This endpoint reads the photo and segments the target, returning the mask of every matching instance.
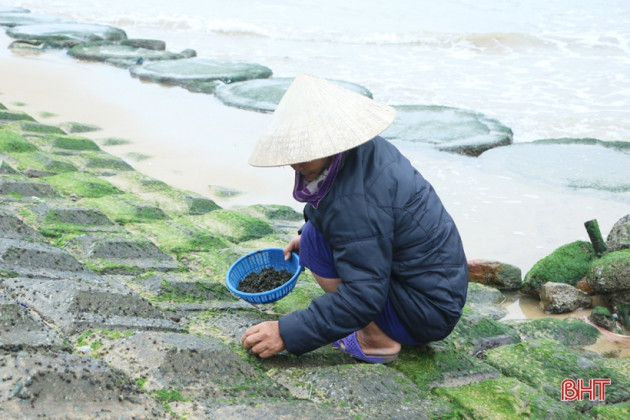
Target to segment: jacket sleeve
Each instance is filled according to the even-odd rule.
[[[337,202],[326,215],[326,222],[322,224],[323,231],[332,246],[336,269],[341,278],[337,293],[327,293],[313,300],[307,309],[293,312],[280,319],[280,331],[288,351],[294,354],[301,354],[330,343],[364,327],[380,313],[388,296],[392,257],[393,221],[391,214],[366,201],[362,196],[342,198],[343,202]]]

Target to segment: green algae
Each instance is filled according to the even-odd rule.
[[[431,388],[438,386],[457,386],[500,376],[498,370],[480,360],[460,351],[446,347],[442,349],[403,346],[397,361],[389,365],[412,380],[421,391],[421,396],[429,394]]]
[[[597,358],[593,359],[587,358],[586,354],[572,349],[552,340],[542,338],[517,344],[500,347],[486,352],[486,362],[500,370],[503,375],[513,377],[545,393],[556,400],[561,400],[561,382],[566,379],[582,379],[586,382],[591,379],[611,379],[611,384],[606,389],[606,401],[612,403],[624,401],[630,398],[630,379],[611,369],[604,366]],[[592,407],[594,403],[588,400],[580,401],[570,401],[570,406],[577,410],[583,411]]]
[[[130,140],[118,138],[106,138],[102,140],[101,139],[101,144],[105,146],[110,146],[125,145],[133,143]]]
[[[85,208],[93,208],[99,210],[105,214],[116,223],[125,224],[143,223],[143,222],[168,219],[170,217],[160,209],[145,202],[134,194],[124,194],[102,196],[93,198],[85,198],[81,200],[80,205]]]
[[[616,291],[630,288],[630,279],[627,278],[630,273],[630,249],[622,249],[622,250],[606,253],[600,258],[592,261],[587,274],[587,281],[596,293],[613,293]]]
[[[39,151],[20,153],[19,155],[15,155],[16,169],[21,171],[28,170],[34,170],[52,174],[57,174],[67,172],[75,172],[79,169],[69,160],[62,156],[56,156]]]
[[[591,418],[597,420],[627,420],[630,416],[630,402],[625,402],[616,404],[601,406],[594,407],[589,413]]]
[[[576,241],[559,247],[549,255],[538,261],[525,276],[523,283],[523,291],[537,294],[544,283],[549,282],[566,283],[574,286],[587,275],[591,263],[595,258],[595,252],[591,244],[585,241]]]
[[[169,253],[180,254],[195,252],[204,252],[228,248],[231,244],[221,237],[202,229],[198,228],[185,220],[181,219],[174,221],[170,220],[162,221],[154,221],[136,224],[128,224],[127,228],[132,231],[141,234],[155,242],[159,247]]]
[[[273,309],[275,313],[282,314],[286,314],[296,310],[307,309],[312,300],[324,294],[324,291],[313,281],[306,284],[304,279],[306,277],[303,273],[298,280],[298,283],[294,289],[286,296],[273,304]]]
[[[523,337],[525,341],[540,338],[545,338],[554,340],[566,346],[587,346],[595,343],[601,334],[595,327],[580,320],[573,318],[558,319],[550,318],[541,318],[523,322],[515,322],[507,321],[506,323],[512,327]]]
[[[444,398],[453,404],[459,412],[460,418],[469,419],[508,420],[517,419],[583,419],[588,418],[559,401],[548,396],[538,390],[518,381],[517,379],[501,377],[455,388],[438,387],[433,389],[434,394]]]
[[[476,354],[485,350],[487,343],[491,339],[501,340],[507,343],[514,343],[522,341],[517,331],[505,324],[489,318],[476,315],[468,315],[461,318],[450,335],[439,343],[445,344],[450,347],[472,354]]]
[[[126,162],[124,160],[103,152],[86,152],[81,155],[84,160],[85,158],[85,164],[86,168],[101,169],[108,169],[116,171],[132,171],[133,167]]]
[[[59,134],[63,135],[66,134],[62,129],[56,126],[44,124],[36,122],[30,121],[17,121],[5,125],[4,128],[10,130],[17,132],[21,134],[34,134],[38,135]]]
[[[4,109],[0,111],[0,120],[11,121],[18,121],[22,120],[35,122],[35,119],[26,113],[19,111],[12,111]]]
[[[123,191],[106,181],[92,175],[86,173],[76,172],[68,172],[45,178],[47,182],[63,194],[67,196],[73,195],[82,198],[95,198],[123,193]]]
[[[39,149],[33,144],[24,139],[21,135],[11,131],[3,129],[0,129],[0,153],[20,153],[31,152]]]
[[[238,243],[261,238],[274,232],[271,226],[266,221],[256,218],[231,210],[216,210],[199,217],[199,223],[200,225],[217,235],[222,236],[234,243]]]
[[[83,137],[79,137],[67,135],[49,135],[44,140],[48,142],[51,146],[60,149],[70,150],[77,151],[97,151],[101,149],[93,140]]]
[[[76,122],[66,122],[59,125],[64,130],[69,133],[80,133],[100,131],[101,129],[100,127],[92,124],[87,124]]]

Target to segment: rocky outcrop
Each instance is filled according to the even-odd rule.
[[[420,105],[401,105],[395,107],[397,111],[396,119],[390,127],[382,133],[382,137],[391,140],[423,143],[431,145],[439,150],[471,156],[478,156],[487,150],[500,146],[512,145],[513,135],[512,130],[499,122],[480,113],[451,107]]]
[[[270,77],[272,72],[269,68],[255,63],[197,58],[187,58],[189,59],[171,60],[154,62],[130,68],[130,74],[140,80],[181,86],[191,91],[198,92],[212,93],[219,83],[229,83],[253,79]]]
[[[521,286],[521,271],[518,267],[508,264],[496,261],[481,260],[477,259],[468,261],[469,281],[494,287],[500,290],[518,290]]]
[[[224,104],[234,107],[262,112],[273,112],[284,94],[292,82],[294,78],[271,78],[267,79],[258,79],[219,85],[216,89],[214,93]],[[337,84],[361,94],[372,99],[372,93],[366,88],[357,84],[340,80],[332,80]]]
[[[18,40],[32,41],[54,48],[67,48],[82,43],[98,41],[120,41],[127,38],[126,32],[118,28],[106,25],[74,23],[51,23],[26,25],[22,24],[6,30],[7,35]]]
[[[543,284],[540,293],[540,309],[546,312],[557,314],[571,312],[581,308],[590,308],[592,304],[592,298],[589,294],[570,285],[563,283],[548,282]]]

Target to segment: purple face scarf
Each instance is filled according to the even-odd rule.
[[[324,169],[322,173],[314,180],[310,182],[307,182],[303,175],[299,171],[295,171],[295,179],[293,197],[300,202],[306,202],[317,208],[320,201],[329,191],[338,172],[341,160],[342,152],[334,156],[333,160],[328,167]]]

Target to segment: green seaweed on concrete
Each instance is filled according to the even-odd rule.
[[[56,134],[65,135],[66,133],[60,128],[56,126],[44,124],[32,121],[17,121],[4,125],[2,128],[16,132],[23,135],[29,134],[34,135],[41,135]]]
[[[240,243],[254,239],[258,239],[273,233],[273,229],[266,221],[231,210],[216,210],[199,217],[199,224],[210,231],[235,243]]]
[[[35,145],[29,142],[20,135],[14,132],[4,129],[0,129],[0,153],[7,153],[9,154],[31,152],[39,149]]]
[[[48,142],[51,146],[56,148],[61,149],[77,151],[96,151],[100,150],[99,146],[92,140],[84,137],[79,137],[67,135],[48,135],[44,140]]]
[[[122,191],[110,183],[95,176],[86,173],[78,172],[68,172],[46,178],[45,181],[47,182],[63,194],[67,196],[73,195],[79,198],[95,198],[112,195],[122,194]]]
[[[26,113],[19,111],[14,111],[3,109],[5,110],[0,110],[0,120],[11,121],[18,121],[22,120],[29,121],[35,121],[35,119]]]
[[[525,276],[523,283],[523,291],[529,293],[533,293],[537,294],[544,283],[549,282],[566,283],[574,286],[587,275],[591,263],[596,256],[593,247],[589,242],[583,241],[576,241],[559,247],[549,255],[538,261]]]
[[[86,168],[95,169],[109,169],[115,171],[132,171],[133,167],[122,159],[116,157],[104,152],[97,152],[89,151],[81,154],[81,156],[85,161]]]
[[[193,271],[203,276],[208,281],[224,284],[226,273],[234,262],[243,254],[230,247],[222,250],[217,250],[209,252],[192,252],[187,254],[183,254],[179,256],[178,260],[187,266]]]
[[[459,387],[435,387],[432,392],[453,404],[460,413],[460,418],[469,419],[507,420],[520,419],[565,419],[569,420],[578,419],[587,419],[588,417],[572,409],[558,400],[554,399],[535,389],[513,378],[502,377]]]
[[[530,340],[540,338],[546,338],[554,340],[566,346],[587,346],[595,343],[601,334],[595,327],[575,318],[568,318],[562,319],[547,317],[521,322],[509,321],[505,322],[521,334],[526,340]]]
[[[431,389],[436,386],[456,386],[499,376],[499,372],[493,367],[463,352],[450,348],[437,349],[426,347],[413,347],[403,346],[397,361],[389,366],[402,373],[413,381],[422,392],[421,396],[428,395]]]
[[[307,309],[312,300],[324,294],[324,291],[313,280],[305,284],[305,278],[311,276],[304,273],[302,273],[294,289],[286,296],[273,304],[274,313],[285,314],[296,310]]]
[[[630,402],[624,402],[616,404],[608,405],[604,405],[595,407],[589,412],[590,418],[597,420],[626,420],[630,418]]]
[[[515,343],[521,341],[519,334],[510,326],[487,317],[475,315],[466,315],[461,318],[450,335],[440,342],[459,350],[472,354],[485,350],[487,339],[498,338],[504,338],[509,343]]]
[[[133,224],[129,224],[125,227],[131,231],[141,234],[150,239],[163,250],[168,253],[181,254],[193,252],[206,252],[230,247],[230,243],[223,238],[213,233],[197,227],[193,224],[185,220],[181,219],[174,221],[169,220],[163,221],[156,221]]]
[[[105,146],[110,146],[125,145],[133,143],[130,140],[118,138],[106,138],[102,140],[101,139],[101,144]]]
[[[52,174],[55,174],[67,172],[76,172],[78,169],[71,161],[62,156],[57,156],[37,151],[32,152],[20,153],[19,155],[15,155],[16,167],[19,171],[30,170],[34,170]]]
[[[578,351],[550,339],[542,338],[531,341],[499,347],[486,352],[486,362],[500,370],[502,374],[515,378],[545,393],[556,400],[561,400],[561,384],[564,379],[582,379],[586,381],[599,378],[611,379],[611,384],[606,389],[606,400],[609,404],[624,401],[630,399],[630,379],[611,369],[604,366],[597,357],[591,358],[590,354]],[[595,403],[586,399],[582,401],[571,401],[570,406],[576,410],[585,411],[593,406]]]
[[[151,205],[145,202],[135,195],[131,194],[120,194],[118,195],[111,195],[92,198],[85,198],[81,200],[79,204],[83,207],[97,209],[106,215],[112,220],[118,223],[125,224],[142,223],[146,221],[162,220],[169,217],[157,210],[153,211],[147,210]]]

